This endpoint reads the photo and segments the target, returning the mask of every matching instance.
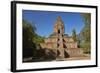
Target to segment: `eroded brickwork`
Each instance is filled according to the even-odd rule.
[[[82,54],[82,50],[79,50],[81,49],[77,47],[77,42],[73,42],[75,41],[71,38],[73,37],[70,37],[66,34],[64,32],[65,29],[64,24],[60,16],[58,16],[56,21],[54,25],[54,29],[52,34],[47,38],[46,38],[44,43],[40,43],[41,47],[44,48],[49,49],[56,50],[56,57],[62,58],[67,57],[76,56],[80,55],[81,52]]]

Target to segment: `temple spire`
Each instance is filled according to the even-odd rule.
[[[54,26],[54,33],[58,33],[60,31],[63,35],[64,31],[64,25],[62,20],[60,16],[58,16],[56,20],[56,22]]]
[[[60,16],[58,16],[57,19],[57,21],[62,21]]]

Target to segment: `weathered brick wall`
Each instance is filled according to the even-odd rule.
[[[73,38],[66,35],[64,35],[64,25],[62,20],[60,16],[59,17],[58,16],[54,26],[54,30],[52,35],[50,37],[46,38],[44,43],[40,43],[41,47],[44,48],[49,49],[56,50],[56,55],[58,51],[59,55],[58,56],[64,57],[65,55],[66,54],[71,57],[78,56],[82,55],[83,52],[82,49],[78,48],[77,46],[77,42],[74,42]]]
[[[77,43],[75,42],[68,42],[70,43],[65,42],[64,44],[68,47],[66,48],[78,48],[77,45]]]
[[[80,48],[68,48],[70,49],[65,49],[65,50],[69,55],[71,57],[78,57],[83,55],[83,50]]]

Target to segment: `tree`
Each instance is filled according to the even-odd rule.
[[[81,31],[80,35],[81,34],[82,37],[83,35],[83,40],[86,41],[88,41],[89,43],[91,36],[90,32],[91,33],[90,23],[91,25],[91,17],[90,13],[85,13],[87,14],[82,14],[82,15],[84,22],[85,25]]]
[[[84,26],[79,35],[81,37],[79,37],[81,41],[80,44],[80,45],[84,50],[85,53],[90,53],[91,49],[91,27],[90,29],[91,23],[91,14],[89,13],[85,13],[81,14],[82,17],[84,22]]]
[[[36,35],[35,30],[36,30],[35,26],[31,26],[33,25],[27,21],[23,19],[23,23],[22,21],[23,27],[22,26],[23,30],[23,59],[25,57],[29,57],[33,56],[33,51],[36,50],[36,46],[34,42],[32,40],[35,35]]]
[[[33,38],[33,41],[35,41],[35,43],[39,44],[44,42],[44,37],[42,37],[36,34]]]
[[[23,24],[22,22],[23,26],[23,59],[29,57],[35,58],[32,60],[36,60],[36,58],[40,59],[41,58],[46,55],[44,55],[45,53],[44,54],[45,50],[43,49],[41,49],[40,43],[44,42],[44,37],[39,36],[36,32],[36,27],[34,26],[35,25],[23,19]]]
[[[83,16],[83,20],[85,24],[86,25],[90,25],[91,23],[91,14],[89,13],[81,13],[82,18]]]
[[[72,37],[75,42],[77,41],[77,39],[76,30],[74,28],[72,32]]]

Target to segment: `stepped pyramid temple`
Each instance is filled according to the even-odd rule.
[[[54,29],[52,34],[47,38],[44,40],[44,43],[40,43],[41,47],[44,48],[52,50],[56,53],[56,57],[59,58],[63,58],[80,56],[82,53],[82,51],[79,47],[78,49],[77,42],[76,42],[71,38],[73,37],[71,37],[66,34],[64,34],[65,29],[64,24],[60,16],[58,16],[56,21],[54,25]]]

